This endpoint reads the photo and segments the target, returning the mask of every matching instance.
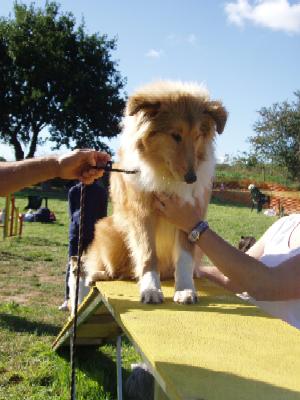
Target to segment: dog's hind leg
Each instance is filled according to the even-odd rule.
[[[132,278],[131,262],[130,262],[128,250],[123,239],[122,233],[117,230],[114,225],[112,217],[108,217],[101,220],[96,224],[94,239],[87,251],[85,257],[85,263],[87,274],[86,280],[90,285],[96,281],[100,280],[117,279],[119,278],[128,279]]]
[[[186,236],[182,231],[178,231],[177,235],[177,239],[175,255],[176,258],[175,263],[175,288],[174,301],[180,303],[185,304],[189,304],[197,302],[197,294],[194,286],[193,275],[195,263],[194,258],[194,245],[189,242]]]

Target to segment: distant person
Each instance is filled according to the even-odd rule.
[[[254,184],[250,184],[248,187],[248,191],[249,190],[251,195],[252,205],[251,211],[253,211],[254,207],[256,207],[258,213],[261,212],[264,205],[265,204],[267,204],[269,209],[270,205],[270,196],[263,194]]]
[[[108,196],[107,190],[102,186],[100,182],[96,181],[92,184],[86,186],[85,193],[83,227],[83,246],[82,250],[84,251],[92,241],[94,236],[94,227],[96,222],[100,219],[107,216]],[[68,198],[70,222],[69,229],[69,240],[68,261],[66,270],[65,291],[65,299],[59,308],[62,311],[67,311],[69,308],[69,297],[70,293],[69,286],[70,267],[71,263],[70,260],[72,256],[78,256],[79,229],[80,221],[80,207],[81,185],[80,183],[72,187],[71,188],[68,193]]]

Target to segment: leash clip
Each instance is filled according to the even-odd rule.
[[[94,168],[101,169],[102,169],[107,172],[115,172],[129,174],[135,174],[139,172],[138,170],[128,170],[124,169],[114,168],[113,167],[112,161],[108,161],[106,165],[104,167],[102,166],[98,166]]]

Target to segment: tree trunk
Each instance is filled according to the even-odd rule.
[[[17,134],[16,132],[12,132],[10,139],[10,144],[14,147],[15,157],[16,161],[23,160],[24,158],[24,152],[21,145],[19,141],[18,142]]]
[[[37,145],[38,136],[40,131],[40,128],[35,126],[33,127],[32,128],[33,134],[30,145],[28,153],[26,157],[26,158],[30,158],[34,157],[36,151]]]

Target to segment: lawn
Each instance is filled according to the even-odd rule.
[[[63,301],[64,291],[64,276],[68,245],[68,223],[67,202],[63,195],[59,198],[49,198],[48,206],[56,214],[57,222],[53,224],[25,223],[23,237],[2,240],[2,231],[0,239],[0,400],[42,400],[69,399],[69,356],[67,350],[57,354],[52,351],[51,344],[67,317],[66,313],[58,311],[58,305]],[[79,350],[79,368],[77,374],[77,400],[107,400],[116,398],[116,378],[114,362],[115,358],[115,344],[109,342],[98,348],[86,348]],[[254,235],[257,239],[275,219],[253,212],[249,208],[212,201],[209,208],[208,219],[212,227],[232,244],[236,246],[241,235]],[[131,345],[125,342],[123,349],[123,364],[125,377],[130,372],[130,364],[140,359]],[[28,201],[21,194],[17,199],[17,205],[22,209]],[[4,207],[4,199],[0,197],[0,208]]]

